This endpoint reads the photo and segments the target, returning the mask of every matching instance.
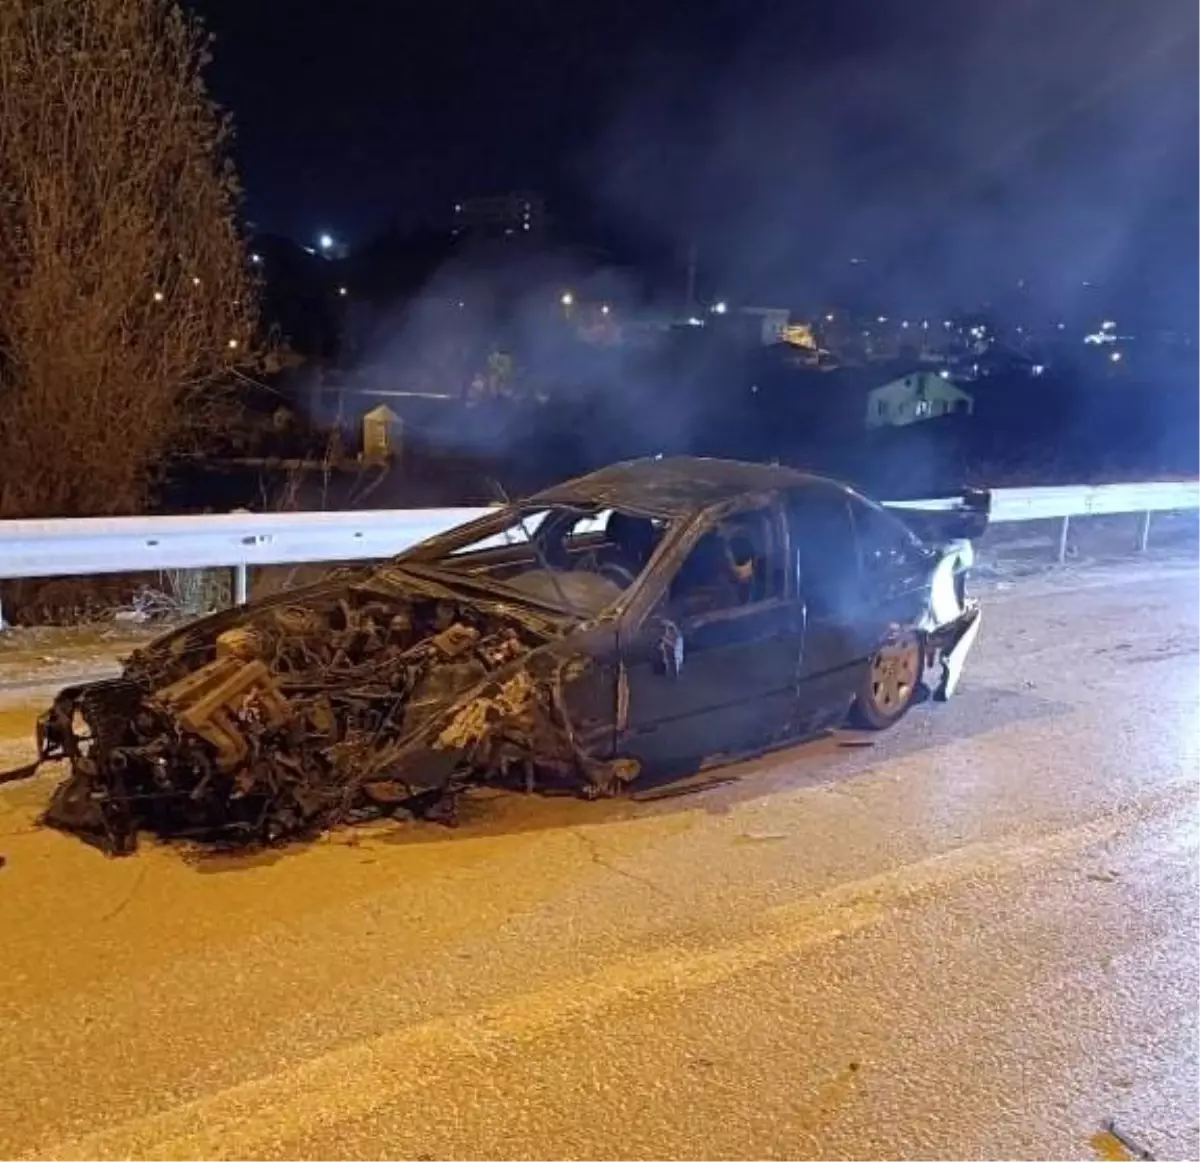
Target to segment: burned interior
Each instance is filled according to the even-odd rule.
[[[86,835],[112,853],[133,851],[139,831],[232,844],[272,843],[380,814],[451,821],[459,792],[487,780],[527,790],[562,788],[587,797],[617,793],[650,766],[678,756],[680,742],[723,754],[754,738],[778,743],[844,717],[855,695],[848,677],[864,671],[875,651],[916,642],[913,665],[969,648],[979,616],[961,600],[961,579],[946,586],[952,563],[876,506],[867,515],[886,526],[882,538],[855,533],[854,507],[868,504],[837,485],[783,469],[709,461],[651,462],[614,466],[430,539],[378,566],[334,571],[326,581],[202,619],[163,636],[128,659],[119,678],[64,689],[38,724],[38,760],[66,759],[71,771],[52,796],[46,822]]]

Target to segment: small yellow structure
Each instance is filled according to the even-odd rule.
[[[400,457],[402,424],[395,412],[385,404],[380,404],[364,415],[362,423],[363,441],[362,462],[369,464],[381,464]]]
[[[783,343],[806,350],[815,351],[817,347],[811,323],[799,322],[789,324],[783,328],[780,338]]]

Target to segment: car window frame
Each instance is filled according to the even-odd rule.
[[[921,555],[922,543],[913,531],[897,516],[882,505],[851,490],[847,490],[848,509],[855,540],[860,580],[866,581],[873,575],[868,566],[867,548],[869,531],[864,517],[859,516],[860,511],[879,518],[897,530],[897,546],[889,552],[888,565],[895,566],[909,564]],[[901,544],[906,551],[902,557],[899,553]]]
[[[774,522],[783,564],[783,588],[778,595],[758,602],[700,615],[689,619],[688,624],[698,628],[721,621],[734,620],[749,614],[784,606],[795,599],[794,555],[790,529],[777,492],[768,492],[743,496],[699,510],[677,528],[674,535],[664,539],[640,577],[617,605],[622,637],[631,638],[639,633],[667,595],[671,582],[701,538],[731,516],[762,509],[767,510]]]

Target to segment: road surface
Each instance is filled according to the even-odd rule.
[[[1106,1117],[1159,1158],[1200,1158],[1197,1107],[1198,573],[1179,560],[1027,577],[989,593],[982,636],[956,701],[918,708],[887,736],[833,738],[731,769],[732,782],[659,802],[579,802],[481,794],[456,832],[416,824],[345,830],[311,846],[235,859],[145,844],[135,857],[112,861],[73,838],[34,827],[54,776],[0,790],[0,1053],[0,1154],[6,1157],[309,1158],[1126,1158],[1099,1126]],[[20,760],[41,692],[11,688],[0,706],[0,760]]]

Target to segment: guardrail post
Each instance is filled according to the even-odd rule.
[[[248,600],[248,567],[245,562],[234,565],[234,604],[243,606]]]
[[[1070,516],[1066,515],[1062,519],[1058,550],[1058,563],[1062,565],[1065,561],[1067,551],[1069,528]]]
[[[1147,550],[1152,515],[1152,511],[1148,510],[1143,514],[1139,542],[1139,551],[1144,552]]]

